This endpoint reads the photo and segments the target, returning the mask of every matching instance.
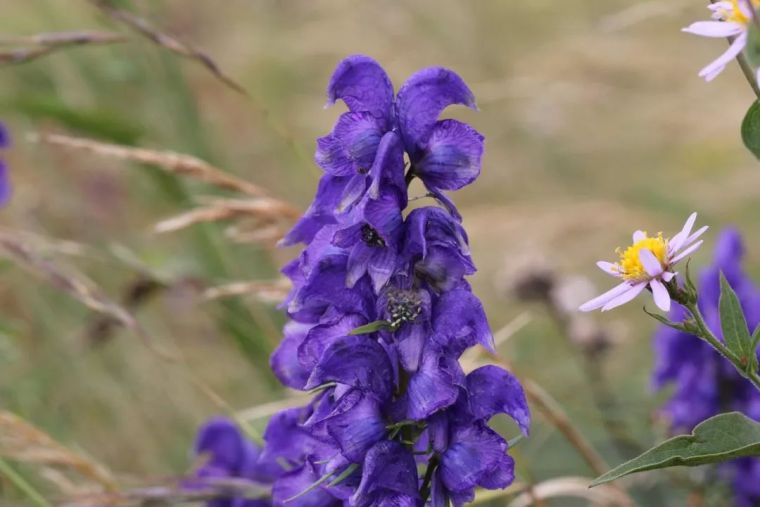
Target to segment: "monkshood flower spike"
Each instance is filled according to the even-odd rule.
[[[729,63],[741,53],[747,47],[751,29],[753,24],[757,24],[755,9],[760,7],[760,0],[727,0],[714,2],[709,5],[712,21],[698,21],[683,29],[683,31],[705,37],[716,38],[731,38],[732,41],[728,49],[715,60],[700,70],[699,76],[710,82],[721,73]],[[759,83],[760,79],[756,74]]]
[[[390,79],[378,62],[357,54],[339,63],[327,87],[329,105],[341,100],[348,107],[329,134],[318,139],[315,160],[324,172],[312,205],[283,242],[306,244],[300,256],[282,270],[294,286],[283,305],[289,316],[282,342],[269,360],[276,376],[286,385],[314,396],[306,406],[283,411],[269,419],[259,463],[276,465],[272,489],[272,505],[298,507],[461,506],[473,500],[476,488],[501,489],[514,480],[514,461],[509,455],[509,441],[488,426],[495,414],[510,415],[524,436],[529,432],[530,414],[520,382],[505,369],[488,365],[466,373],[458,360],[467,349],[477,345],[493,351],[493,339],[483,306],[466,279],[476,271],[460,215],[446,193],[472,183],[480,173],[484,137],[464,122],[439,118],[448,106],[461,105],[475,109],[475,98],[461,77],[449,69],[434,67],[415,72],[395,93]],[[408,210],[408,185],[415,177],[423,182],[434,205]]]
[[[600,308],[605,311],[615,308],[632,300],[647,287],[651,290],[656,305],[663,311],[668,312],[671,306],[671,294],[668,286],[676,276],[675,265],[698,249],[704,241],[697,239],[709,228],[705,226],[692,233],[698,215],[694,212],[687,220],[681,231],[669,239],[663,237],[661,233],[651,237],[645,232],[640,230],[633,233],[633,244],[625,249],[618,249],[619,261],[615,263],[600,261],[597,264],[604,272],[624,281],[609,291],[587,302],[580,307],[580,311],[591,311]]]

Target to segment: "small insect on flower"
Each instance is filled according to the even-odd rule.
[[[669,282],[678,274],[672,269],[677,263],[698,249],[703,242],[697,239],[709,228],[705,226],[692,233],[697,214],[692,212],[682,230],[670,239],[663,238],[662,233],[652,237],[642,230],[634,232],[632,245],[625,249],[618,249],[619,261],[615,263],[601,261],[597,262],[598,267],[609,274],[623,280],[621,284],[609,291],[583,304],[579,309],[583,311],[590,311],[600,308],[605,311],[629,302],[648,286],[653,294],[655,304],[664,312],[670,311],[671,298],[665,283]]]
[[[754,67],[758,66],[755,58],[757,33],[760,28],[757,17],[756,10],[760,5],[760,0],[725,0],[712,3],[707,7],[712,11],[711,21],[703,21],[695,22],[681,31],[705,37],[718,38],[731,38],[731,45],[725,52],[712,62],[699,71],[699,76],[709,81],[717,77],[732,60],[744,50]],[[757,75],[758,81],[760,83],[760,75]]]

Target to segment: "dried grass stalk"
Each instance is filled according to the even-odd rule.
[[[145,149],[100,142],[95,140],[56,134],[33,134],[28,138],[33,142],[43,142],[48,144],[87,151],[98,155],[157,166],[167,172],[192,178],[224,189],[236,191],[258,197],[266,197],[267,193],[261,188],[253,184],[229,174],[195,157],[170,151]]]
[[[44,467],[55,467],[70,470],[112,492],[118,490],[118,486],[111,473],[103,466],[86,457],[73,452],[57,442],[51,437],[14,414],[0,409],[0,456],[22,462]]]
[[[96,7],[113,19],[125,25],[160,46],[185,58],[197,61],[213,74],[219,80],[229,87],[242,94],[247,96],[247,93],[242,86],[222,72],[218,64],[206,53],[165,33],[159,31],[152,27],[148,21],[125,10],[117,8],[108,0],[90,0]]]
[[[267,227],[285,220],[291,221],[299,216],[299,212],[286,202],[270,198],[258,198],[254,199],[217,199],[206,205],[162,221],[155,225],[154,230],[160,233],[173,232],[195,224],[213,222],[238,218],[252,218],[258,223]]]
[[[276,245],[285,235],[286,231],[281,225],[277,224],[262,225],[255,223],[247,226],[235,225],[230,226],[225,229],[225,236],[236,243],[262,243],[272,245]]]
[[[283,301],[291,288],[291,282],[285,278],[273,281],[243,281],[235,282],[220,286],[209,288],[204,291],[204,298],[208,300],[213,300],[226,297],[242,296],[251,295],[264,302],[273,303],[279,303]]]
[[[619,490],[611,487],[588,489],[591,479],[582,477],[558,477],[533,485],[530,493],[526,492],[519,495],[509,503],[507,507],[528,507],[534,504],[536,500],[546,500],[559,497],[574,497],[588,500],[593,507],[629,507],[633,505],[632,500]]]
[[[269,495],[269,491],[258,484],[244,479],[226,478],[209,479],[204,482],[204,487],[191,490],[184,488],[179,484],[161,484],[150,487],[135,489],[114,494],[84,495],[72,498],[60,504],[60,507],[163,507],[193,504],[211,500],[221,497],[242,497],[252,499],[265,497]]]
[[[29,36],[11,37],[0,38],[0,46],[19,46],[6,50],[0,50],[0,64],[16,64],[25,63],[46,55],[55,51],[73,46],[86,45],[100,45],[124,42],[128,39],[123,35],[105,32],[77,31],[73,32],[65,32],[43,33]]]
[[[158,349],[152,344],[150,339],[134,317],[125,309],[112,301],[92,282],[85,275],[70,267],[65,268],[44,257],[36,250],[23,240],[23,236],[14,231],[0,228],[0,254],[21,266],[31,273],[45,280],[52,286],[68,294],[88,308],[112,319],[136,334],[155,352],[165,359],[175,361],[173,357],[167,353]]]

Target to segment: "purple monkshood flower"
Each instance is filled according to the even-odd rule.
[[[10,197],[11,193],[11,188],[9,180],[7,165],[1,157],[0,160],[0,206],[4,205]],[[8,148],[10,144],[10,136],[4,124],[0,122],[0,150]]]
[[[415,73],[395,95],[386,73],[374,60],[356,55],[341,62],[327,87],[330,104],[341,98],[350,110],[340,117],[332,133],[318,140],[316,160],[325,172],[311,207],[284,243],[305,242],[306,248],[282,270],[294,285],[283,306],[291,320],[285,326],[283,340],[269,361],[275,374],[287,387],[315,393],[308,406],[282,411],[268,422],[260,462],[279,465],[272,489],[272,505],[301,507],[342,505],[352,507],[444,505],[450,500],[457,506],[473,497],[475,488],[502,489],[512,482],[515,471],[506,440],[487,425],[494,414],[507,413],[526,434],[530,416],[521,385],[507,372],[495,367],[483,367],[467,375],[458,362],[465,349],[478,345],[493,350],[493,340],[484,310],[465,278],[475,272],[463,226],[454,205],[443,192],[460,188],[478,176],[484,138],[468,126],[453,120],[437,120],[448,104],[474,105],[472,94],[457,74],[437,67]],[[421,207],[406,214],[409,180],[418,176],[442,207]]]
[[[328,106],[342,99],[350,111],[341,115],[331,133],[317,140],[315,161],[326,172],[320,181],[314,201],[304,216],[284,240],[284,245],[310,241],[323,226],[337,222],[336,216],[348,211],[365,195],[378,198],[381,186],[394,188],[406,196],[406,183],[404,179],[404,151],[408,155],[411,165],[406,178],[419,177],[433,195],[455,211],[453,205],[443,192],[458,189],[474,181],[480,173],[484,137],[467,124],[451,119],[437,119],[448,105],[459,104],[476,109],[474,96],[462,79],[453,71],[438,67],[424,69],[411,76],[401,87],[395,97],[392,83],[383,68],[374,59],[356,54],[343,60],[335,70],[328,86]]]
[[[673,393],[661,412],[669,421],[674,432],[690,431],[701,421],[722,412],[739,411],[756,420],[760,420],[760,393],[709,345],[697,337],[663,325],[655,334],[654,343],[657,360],[653,378],[654,388],[661,389],[670,384],[675,384]],[[751,333],[760,322],[760,291],[741,267],[744,250],[741,237],[736,230],[727,229],[720,234],[716,247],[713,264],[704,270],[700,277],[699,307],[713,333],[722,337],[719,312],[720,276],[722,272],[740,300]],[[723,465],[722,469],[732,482],[736,496],[736,505],[751,507],[760,503],[760,458],[748,458]],[[679,306],[674,306],[669,317],[674,322],[682,321],[687,313]]]
[[[194,452],[202,461],[193,478],[187,481],[185,486],[191,489],[200,489],[214,485],[214,481],[229,479],[244,479],[260,485],[271,484],[281,470],[275,463],[267,463],[260,460],[261,450],[246,438],[234,422],[226,418],[218,417],[206,422],[198,431]],[[207,502],[207,507],[271,507],[271,501],[266,498],[253,499],[252,498],[218,498]]]

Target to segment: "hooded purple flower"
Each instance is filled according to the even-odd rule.
[[[202,488],[220,479],[244,479],[261,484],[271,483],[278,471],[277,467],[259,461],[261,450],[245,438],[235,423],[225,418],[218,417],[210,420],[203,425],[198,433],[195,445],[195,453],[204,460],[202,465],[196,470],[194,478],[188,482],[190,488]],[[242,498],[220,498],[207,502],[207,507],[266,507],[272,504],[267,498],[256,499]]]
[[[340,116],[332,132],[318,140],[315,161],[326,173],[321,180],[313,203],[303,218],[285,238],[284,243],[309,242],[323,226],[337,222],[338,215],[348,211],[367,193],[372,198],[378,198],[380,186],[394,188],[406,196],[403,157],[404,150],[408,155],[411,165],[408,177],[419,176],[433,196],[455,209],[442,191],[459,189],[475,180],[480,172],[484,137],[467,124],[451,119],[437,120],[448,105],[459,104],[476,109],[474,96],[462,79],[453,71],[438,67],[424,69],[414,74],[403,84],[395,98],[392,84],[387,74],[375,60],[361,55],[347,57],[337,66],[328,86],[328,106],[342,99],[350,110]]]
[[[760,396],[751,384],[739,375],[733,366],[723,359],[712,347],[695,336],[664,326],[657,330],[654,343],[657,360],[653,378],[654,387],[661,389],[672,382],[675,386],[672,396],[661,411],[669,420],[674,431],[690,431],[696,424],[716,414],[727,411],[739,411],[756,420],[760,420]],[[722,232],[718,240],[713,264],[704,270],[700,278],[699,307],[715,336],[721,337],[719,309],[720,287],[720,272],[724,274],[731,287],[735,290],[744,310],[750,332],[760,324],[760,291],[744,272],[741,266],[744,250],[740,234],[735,229],[727,229]],[[757,488],[760,477],[760,458],[749,458],[722,466],[733,482],[738,505],[756,505],[760,500],[760,493]],[[677,322],[685,319],[685,311],[678,305],[671,310],[670,319]]]
[[[281,466],[272,490],[273,505],[361,507],[443,505],[450,499],[458,506],[472,498],[475,487],[503,488],[513,481],[514,471],[506,440],[487,425],[494,413],[509,413],[526,433],[530,416],[520,384],[506,371],[488,366],[466,375],[458,361],[464,350],[478,344],[492,349],[492,337],[483,307],[464,277],[476,272],[459,215],[444,191],[455,190],[473,181],[479,173],[484,138],[470,127],[454,120],[437,120],[443,110],[452,103],[474,107],[473,95],[456,73],[435,67],[415,73],[401,88],[395,100],[390,78],[374,60],[356,55],[340,63],[328,87],[329,104],[341,99],[348,107],[330,134],[318,140],[316,160],[325,172],[312,205],[284,242],[308,244],[299,257],[282,270],[294,285],[284,305],[291,320],[285,327],[283,341],[271,357],[272,370],[286,386],[318,393],[306,407],[284,411],[271,418],[264,437],[266,444],[260,460]],[[423,207],[403,216],[408,203],[407,182],[418,176],[443,207]]]
[[[11,193],[11,188],[8,175],[8,168],[2,158],[0,158],[0,206],[4,205],[10,197]],[[10,136],[4,124],[0,123],[0,150],[8,148],[10,144]]]

